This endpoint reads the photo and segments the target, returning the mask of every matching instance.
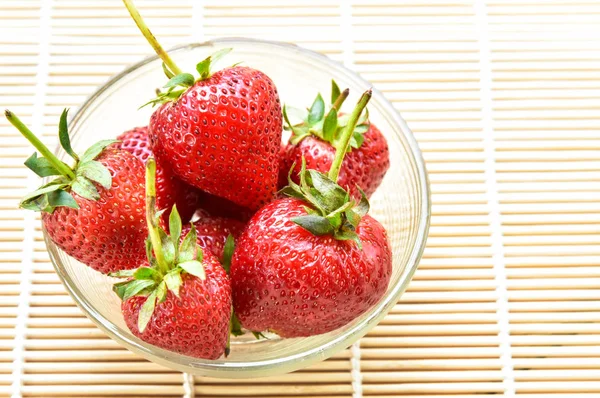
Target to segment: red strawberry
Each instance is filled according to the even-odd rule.
[[[288,123],[288,128],[292,130],[293,134],[288,144],[282,148],[279,182],[281,188],[287,185],[287,177],[291,167],[295,162],[296,166],[292,173],[293,180],[298,183],[298,175],[303,158],[306,159],[307,168],[327,173],[330,168],[340,141],[341,134],[347,123],[348,116],[337,112],[347,95],[347,90],[340,94],[336,83],[333,81],[332,100],[333,105],[326,115],[323,98],[319,94],[308,114],[301,123],[293,126]],[[345,156],[337,183],[350,192],[354,198],[359,199],[361,195],[357,186],[363,190],[367,197],[371,196],[380,184],[390,166],[388,145],[386,139],[376,126],[368,121],[368,114],[366,111],[354,132],[350,146],[350,151]]]
[[[239,66],[218,71],[207,79],[198,81],[188,88],[176,101],[163,104],[150,118],[150,131],[154,150],[159,157],[168,160],[176,174],[185,181],[209,193],[225,198],[250,209],[257,209],[272,199],[277,190],[278,156],[282,130],[281,111],[277,90],[271,80],[261,72],[250,68]]]
[[[200,218],[192,223],[197,230],[197,244],[206,251],[209,251],[218,258],[221,259],[223,255],[224,246],[228,236],[230,235],[236,240],[243,231],[245,224],[235,219],[210,215],[207,211],[199,210],[196,214]],[[187,224],[183,229],[183,236],[189,232],[191,225]]]
[[[284,193],[293,197],[276,200],[264,207],[252,218],[238,241],[231,265],[231,277],[235,312],[244,327],[254,331],[272,330],[284,337],[309,336],[328,332],[345,325],[372,307],[385,293],[392,271],[391,251],[385,230],[377,221],[366,214],[370,206],[363,193],[360,203],[356,204],[345,190],[336,183],[342,162],[359,117],[371,96],[368,91],[363,96],[350,118],[328,176],[316,170],[308,170],[302,165],[299,186],[291,180]]]
[[[59,138],[64,149],[75,161],[75,166],[71,168],[53,155],[11,111],[5,112],[7,118],[44,156],[39,158],[35,152],[24,164],[41,177],[57,176],[54,180],[24,198],[20,207],[41,212],[43,225],[50,239],[69,255],[96,270],[105,273],[136,267],[145,257],[144,242],[147,231],[144,215],[144,183],[142,163],[128,152],[114,148],[113,140],[101,141],[90,148],[80,157],[72,150],[67,129],[67,109],[61,116],[59,127]]]
[[[196,69],[200,75],[198,79],[188,73],[183,73],[153,36],[131,1],[124,1],[128,11],[148,41],[163,61],[163,69],[169,80],[165,86],[166,90],[149,103],[162,105],[152,115],[149,125],[153,153],[160,159],[169,162],[174,172],[184,181],[211,194],[228,199],[237,204],[255,210],[270,201],[276,194],[279,162],[278,152],[281,141],[282,123],[280,102],[276,87],[267,75],[250,67],[234,66],[212,73],[211,66],[232,49],[223,49],[197,64]]]
[[[238,241],[232,262],[231,273],[234,308],[242,326],[253,331],[264,331],[269,329],[285,337],[309,336],[328,332],[345,325],[374,305],[386,291],[391,273],[391,254],[385,230],[377,221],[368,215],[364,216],[356,229],[356,233],[362,243],[362,249],[352,240],[337,240],[330,236],[317,236],[292,221],[295,217],[306,216],[305,202],[299,199],[287,198],[274,201],[266,206],[255,215]]]
[[[157,159],[156,185],[157,195],[157,208],[167,210],[163,214],[163,219],[167,220],[173,206],[175,203],[182,219],[187,223],[191,218],[200,203],[200,191],[178,179],[171,170],[169,165]],[[117,139],[121,142],[117,144],[120,148],[132,153],[144,164],[152,154],[148,132],[148,127],[138,127],[122,133]]]
[[[231,294],[228,277],[216,258],[209,254],[205,256],[203,263],[206,274],[206,281],[187,273],[181,275],[182,280],[178,298],[170,289],[166,294],[165,301],[157,304],[149,322],[143,332],[139,332],[138,321],[141,309],[148,297],[142,296],[135,296],[122,303],[122,312],[127,325],[134,335],[151,344],[182,354],[205,359],[217,359],[223,355],[227,342],[227,337],[229,333],[229,323],[231,300]]]
[[[182,223],[175,206],[169,218],[170,236],[158,226],[159,221],[155,211],[155,161],[151,157],[147,164],[146,188],[147,192],[147,219],[149,230],[149,242],[147,248],[148,259],[136,270],[122,271],[112,276],[130,278],[123,282],[115,284],[113,289],[123,301],[122,310],[125,322],[134,335],[153,345],[182,354],[207,359],[217,359],[224,353],[228,344],[229,328],[231,313],[231,290],[229,280],[225,270],[210,251],[204,251],[196,244],[196,228],[191,228],[183,240],[181,239]]]

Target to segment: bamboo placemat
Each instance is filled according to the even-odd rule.
[[[76,308],[55,275],[44,248],[38,216],[15,209],[19,197],[35,184],[21,164],[33,149],[0,119],[0,396],[98,396],[297,397],[472,397],[484,395],[535,397],[600,397],[600,1],[521,0],[374,0],[292,0],[137,1],[142,13],[166,46],[224,36],[241,36],[289,41],[327,54],[361,73],[387,95],[412,127],[426,158],[433,192],[433,220],[427,249],[411,287],[389,316],[357,345],[308,370],[269,379],[229,381],[189,377],[142,360],[104,336]],[[51,142],[62,107],[75,107],[112,75],[150,53],[119,0],[0,0],[0,107],[9,107]]]

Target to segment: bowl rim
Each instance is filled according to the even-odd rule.
[[[262,371],[270,370],[269,375],[284,373],[302,368],[314,362],[328,358],[340,349],[346,348],[362,337],[383,318],[396,303],[406,289],[416,270],[425,248],[430,224],[431,207],[430,190],[424,159],[412,131],[396,109],[377,88],[373,87],[373,95],[386,111],[395,124],[399,125],[404,137],[398,137],[407,144],[417,170],[418,183],[420,187],[421,205],[415,243],[408,258],[405,269],[397,282],[381,301],[369,310],[368,316],[347,330],[322,344],[301,352],[266,360],[239,362],[221,360],[206,360],[182,355],[144,343],[121,333],[118,327],[98,312],[86,298],[68,274],[64,273],[58,265],[59,261],[52,249],[48,251],[55,270],[70,296],[92,322],[118,343],[147,359],[181,371],[214,377],[235,378],[262,376]],[[329,64],[343,71],[358,82],[365,85],[374,86],[356,72],[323,54],[302,47],[295,44],[275,41],[233,37],[225,37],[202,42],[178,45],[168,50],[170,54],[202,47],[221,46],[236,43],[266,45],[300,52],[304,55]],[[69,121],[69,126],[78,123],[87,109],[91,107],[97,98],[126,76],[140,68],[158,59],[158,55],[151,55],[125,69],[111,78],[88,97]],[[45,243],[48,248],[51,241],[43,228]],[[178,358],[187,358],[186,363],[173,360]]]

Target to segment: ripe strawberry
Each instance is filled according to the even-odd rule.
[[[130,14],[146,38],[164,62],[163,69],[170,81],[164,86],[167,90],[148,103],[161,104],[151,117],[149,125],[152,148],[157,157],[168,162],[176,174],[184,181],[211,194],[228,199],[237,204],[255,210],[270,201],[276,194],[279,162],[278,152],[281,141],[282,123],[280,102],[277,90],[271,79],[262,72],[248,67],[234,66],[212,73],[211,66],[232,49],[221,50],[197,64],[196,68],[200,76],[197,80],[193,75],[181,71],[152,35],[130,0],[124,2]]]
[[[200,203],[201,191],[185,183],[176,177],[168,164],[157,159],[156,183],[157,197],[157,208],[166,210],[163,214],[163,220],[168,220],[171,209],[175,203],[182,219],[186,223],[190,220]],[[117,138],[119,140],[118,147],[133,154],[144,164],[150,156],[153,156],[148,135],[148,126],[134,128],[123,133]]]
[[[218,258],[222,258],[225,244],[228,236],[230,235],[236,240],[243,231],[245,224],[235,219],[210,215],[209,213],[203,210],[198,210],[195,215],[200,218],[192,223],[197,232],[197,243],[204,251],[209,251]],[[183,227],[183,235],[188,234],[192,224],[188,224]]]
[[[349,193],[336,183],[341,164],[360,114],[371,96],[367,91],[350,117],[328,177],[317,170],[306,170],[306,164],[302,164],[299,186],[290,179],[290,184],[283,192],[292,198],[278,199],[263,207],[250,221],[239,240],[231,264],[231,274],[234,309],[242,325],[252,331],[272,330],[284,337],[309,336],[328,332],[345,325],[366,311],[378,301],[386,291],[392,271],[391,252],[384,227],[367,214],[369,205],[364,192],[358,205],[351,199]]]
[[[341,134],[348,121],[348,116],[337,112],[347,95],[347,90],[340,94],[336,83],[332,80],[332,106],[326,115],[323,99],[319,93],[308,114],[300,124],[291,125],[286,111],[285,117],[288,122],[288,127],[293,133],[289,143],[282,148],[279,181],[280,187],[284,187],[287,183],[287,173],[295,162],[296,166],[292,174],[293,180],[298,183],[298,175],[303,158],[306,159],[307,168],[326,173],[330,168],[340,141]],[[359,199],[361,195],[357,187],[361,188],[369,198],[380,184],[390,166],[388,145],[386,139],[376,126],[368,121],[368,112],[365,111],[358,123],[351,140],[349,151],[344,159],[337,183],[350,192],[355,199]]]
[[[245,67],[238,66],[219,71],[207,79],[194,82],[175,102],[165,102],[150,118],[150,127],[154,150],[160,158],[168,159],[175,173],[185,181],[209,193],[226,198],[242,206],[256,209],[270,201],[277,190],[278,154],[282,131],[281,112],[277,91],[271,80],[261,72]]]
[[[356,228],[356,233],[362,244],[362,250],[354,241],[336,239],[329,235],[317,236],[295,223],[293,218],[307,216],[303,199],[286,198],[273,201],[255,215],[238,241],[232,262],[231,273],[234,308],[242,326],[253,331],[264,331],[269,329],[284,337],[309,336],[328,332],[345,325],[377,303],[386,290],[391,274],[391,255],[385,230],[375,219],[365,214]]]
[[[62,147],[75,160],[75,165],[70,167],[59,159],[35,137],[33,133],[13,114],[8,109],[5,113],[8,120],[33,144],[43,157],[38,157],[35,152],[24,164],[41,177],[57,176],[54,180],[24,198],[20,204],[22,208],[42,212],[42,223],[50,239],[70,256],[98,271],[108,273],[137,266],[145,258],[144,241],[147,231],[144,219],[144,192],[143,165],[131,153],[114,148],[114,140],[101,141],[91,147],[80,158],[71,147],[67,126],[67,109],[61,115],[59,126],[59,136]]]
[[[156,165],[153,158],[149,158],[146,168],[146,215],[149,233],[146,249],[148,258],[135,270],[122,271],[112,275],[118,277],[128,277],[126,281],[115,284],[113,289],[122,300],[122,311],[126,324],[133,334],[145,341],[156,346],[185,355],[209,359],[217,359],[224,353],[228,344],[229,326],[231,311],[231,290],[229,280],[225,270],[211,252],[202,250],[196,243],[196,229],[191,227],[185,237],[181,240],[182,224],[175,206],[171,212],[169,219],[170,237],[159,225],[159,217],[155,211],[156,195],[155,185]]]

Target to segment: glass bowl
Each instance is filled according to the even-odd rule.
[[[376,124],[386,137],[389,145],[391,166],[382,184],[371,200],[371,214],[382,223],[387,230],[393,253],[393,273],[385,296],[367,312],[346,326],[329,333],[308,338],[256,340],[251,334],[232,339],[231,356],[213,361],[184,356],[147,344],[131,334],[122,318],[119,299],[111,290],[112,280],[96,272],[66,255],[45,235],[46,244],[56,270],[67,290],[86,315],[101,329],[120,344],[151,361],[194,375],[227,378],[270,376],[293,371],[325,359],[348,347],[374,327],[396,303],[405,290],[415,271],[425,246],[430,216],[429,186],[423,159],[410,129],[391,104],[375,87],[369,107],[371,121]],[[320,54],[289,44],[243,39],[221,39],[199,44],[192,44],[173,49],[170,53],[183,70],[194,71],[195,64],[218,49],[230,47],[235,49],[222,61],[222,65],[240,62],[264,72],[275,82],[283,103],[298,106],[310,105],[318,91],[328,98],[332,77],[336,80],[341,88],[349,87],[351,94],[345,105],[349,109],[371,84],[343,66]],[[108,82],[84,103],[70,122],[73,146],[81,151],[100,139],[114,138],[122,132],[135,126],[146,125],[152,110],[149,106],[138,111],[139,106],[154,96],[154,90],[166,82],[159,60],[154,55],[131,67]],[[66,154],[59,149],[57,153],[63,160]]]

